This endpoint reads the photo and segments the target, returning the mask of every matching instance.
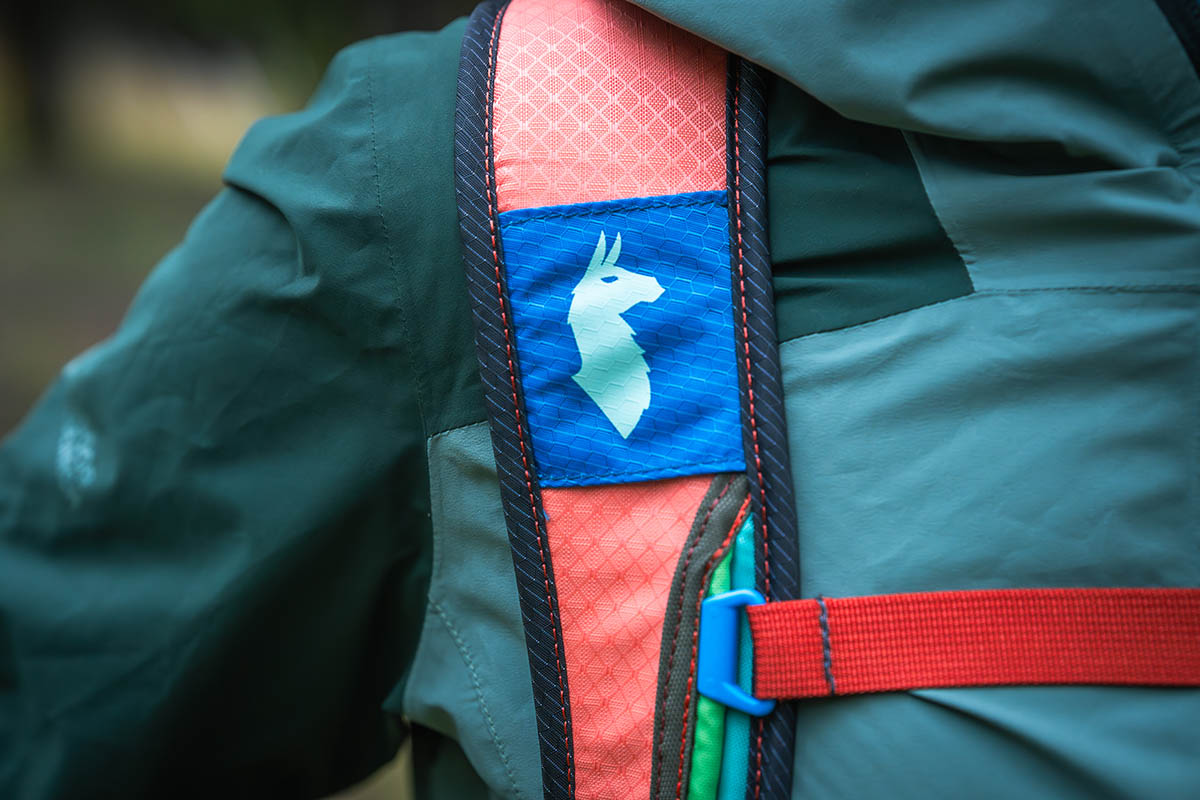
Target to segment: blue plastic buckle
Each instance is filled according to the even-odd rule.
[[[739,610],[747,606],[762,604],[766,602],[762,594],[752,589],[739,589],[716,595],[704,600],[701,607],[697,678],[697,686],[699,693],[726,706],[754,716],[763,716],[771,712],[777,703],[773,700],[757,698],[742,689],[737,682],[738,654],[738,642],[740,622]]]

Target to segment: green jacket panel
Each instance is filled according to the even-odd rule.
[[[263,794],[301,797],[326,794],[364,776],[393,754],[402,734],[400,720],[380,707],[410,666],[423,617],[431,551],[422,397],[434,379],[418,380],[393,263],[424,251],[452,270],[459,266],[452,195],[431,208],[421,175],[450,169],[428,156],[421,135],[430,119],[424,97],[435,77],[445,84],[434,96],[452,97],[460,30],[434,36],[410,36],[353,47],[336,60],[308,110],[256,125],[225,174],[229,184],[147,281],[116,336],[75,360],[0,452],[0,706],[0,795],[17,798]],[[411,146],[407,174],[377,155],[379,118]],[[373,69],[394,75],[387,94],[372,86]],[[412,216],[423,210],[440,215],[438,225]],[[415,249],[395,252],[398,237]]]
[[[1200,383],[1200,289],[1169,291],[987,291],[856,327],[799,338],[782,344],[791,449],[797,491],[804,596],[845,596],[982,588],[1200,585],[1196,522],[1200,515],[1200,424],[1195,413],[1196,388]],[[1200,779],[1192,720],[1200,713],[1200,690],[1114,687],[1014,687],[917,691],[800,703],[794,797],[1189,797]]]
[[[438,33],[383,37],[343,52],[306,110],[256,124],[228,166],[225,189],[146,283],[117,335],[75,360],[0,451],[0,795],[22,798],[250,794],[315,797],[354,781],[391,756],[411,716],[418,785],[432,795],[471,792],[537,797],[537,754],[516,602],[485,435],[451,178],[454,95],[462,23]],[[699,4],[646,0],[647,7],[777,71],[769,90],[770,231],[799,489],[805,590],[831,593],[1043,583],[1196,583],[1194,524],[1200,468],[1195,427],[1197,210],[1194,190],[1200,81],[1154,3],[1123,0],[1099,7],[915,4]],[[1195,785],[1188,734],[1196,693],[1135,690],[997,689],[856,698],[806,707],[797,755],[797,797],[893,794],[900,779],[935,794],[980,789],[979,774],[1018,772],[987,791],[1094,795]]]

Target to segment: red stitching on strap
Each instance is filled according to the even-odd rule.
[[[755,782],[754,795],[757,800],[761,791],[763,752],[762,743],[765,724],[765,718],[760,717],[757,721],[756,744],[755,748],[756,752],[756,761]]]
[[[539,551],[549,613],[557,631],[560,626],[555,610],[550,584],[542,530],[540,525],[519,402],[513,354],[512,339],[504,297],[495,214],[496,203],[493,185],[494,177],[494,152],[491,97],[488,98],[485,127],[487,152],[486,187],[489,211],[488,215],[498,303],[504,334],[511,393],[523,468]],[[569,736],[570,732],[566,708],[566,693],[563,675],[564,671],[557,633],[554,636],[555,657],[560,695],[560,708],[563,724],[564,747],[567,759],[566,769],[568,786],[573,786],[573,766]],[[489,42],[489,93],[494,92],[495,62],[495,45],[503,13],[502,9],[497,13]]]
[[[692,693],[695,682],[695,675],[697,663],[700,614],[700,609],[708,587],[709,577],[715,566],[727,549],[744,520],[750,500],[748,496],[741,506],[733,524],[722,542],[708,560],[701,578],[696,604],[691,641],[691,655],[682,722],[682,730],[675,800],[682,800],[683,779],[688,730],[689,714],[692,704]]]
[[[692,556],[699,543],[716,508],[733,484],[731,480],[722,489],[710,504],[686,553],[681,572],[685,580]],[[683,613],[683,603],[681,599],[674,623],[670,630],[677,631],[673,634],[667,662],[667,667],[662,686],[669,687],[673,668],[678,639],[677,629],[681,624]],[[659,721],[659,730],[656,737],[658,746],[655,750],[657,757],[655,767],[655,784],[661,782],[663,755],[662,751],[665,745],[666,714]]]
[[[770,576],[770,553],[765,485],[758,439],[757,420],[753,387],[753,379],[749,339],[748,316],[745,287],[744,249],[742,225],[740,174],[740,90],[737,79],[734,77],[733,93],[733,116],[734,150],[733,164],[734,178],[734,215],[737,238],[738,285],[742,319],[742,329],[751,435],[759,493],[760,519],[763,553],[763,583],[764,595],[769,599],[771,595]],[[754,789],[754,796],[757,800],[761,792],[762,772],[762,745],[764,722],[759,718],[755,746],[756,765]]]
[[[742,226],[740,176],[740,141],[739,102],[740,92],[735,84],[733,103],[734,141],[734,178],[735,218],[737,239],[739,295],[741,310],[751,436],[760,500],[761,524],[764,558],[764,595],[769,599],[771,595],[769,560],[770,554],[768,535],[766,496],[758,434],[749,339],[748,316],[745,287],[744,252]]]
[[[1200,588],[1063,588],[964,591],[826,598],[831,671],[838,695],[942,687],[1049,684],[1200,686]],[[755,690],[757,696],[784,699],[830,696],[818,600],[806,599],[765,604],[747,609],[753,639]]]

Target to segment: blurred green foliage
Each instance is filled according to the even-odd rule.
[[[66,361],[113,331],[147,270],[178,240],[193,215],[213,191],[206,182],[134,173],[73,168],[22,168],[0,173],[0,436],[16,422]]]
[[[99,5],[82,0],[0,0],[0,437],[13,427],[66,361],[114,331],[135,290],[154,263],[181,238],[190,219],[219,187],[219,170],[243,131],[255,118],[301,106],[337,49],[368,36],[411,29],[434,29],[471,10],[475,0],[349,0],[339,3],[309,0],[116,0]]]

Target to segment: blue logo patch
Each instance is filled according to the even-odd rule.
[[[728,215],[724,191],[511,211],[500,215],[513,320],[530,430],[543,486],[607,484],[744,469],[729,264]]]

